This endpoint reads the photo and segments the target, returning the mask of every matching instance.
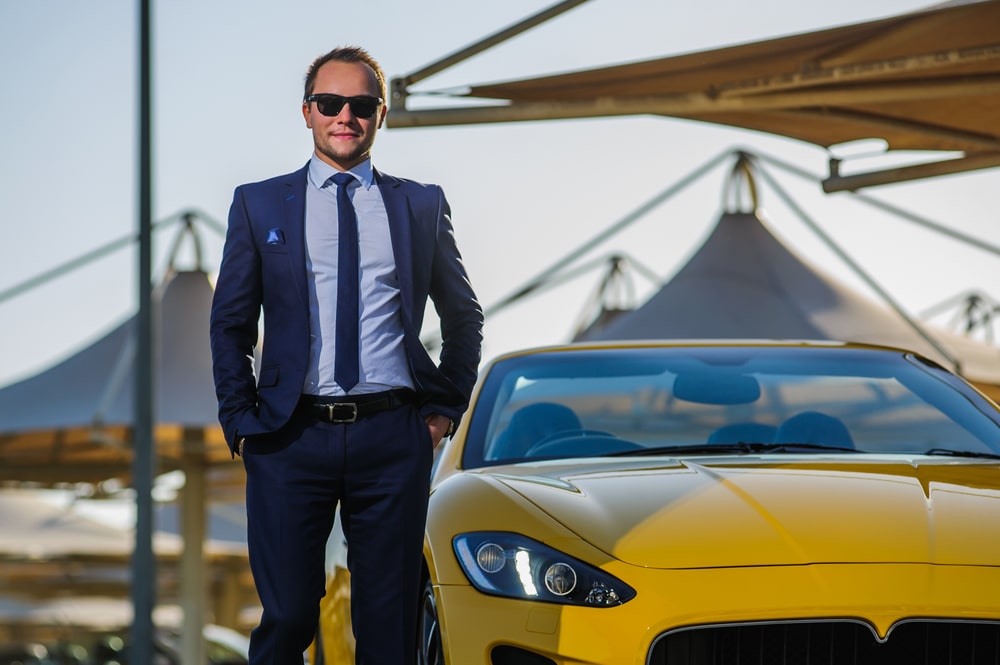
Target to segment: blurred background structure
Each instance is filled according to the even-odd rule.
[[[579,339],[703,336],[843,338],[913,347],[960,371],[995,399],[1000,393],[1000,356],[993,329],[1000,226],[993,195],[1000,181],[1000,0],[950,2],[927,8],[911,0],[849,1],[832,8],[786,2],[766,13],[736,1],[674,8],[638,0],[511,1],[499,7],[389,1],[391,12],[337,5],[337,26],[310,20],[315,5],[185,1],[154,6],[156,116],[153,339],[157,624],[178,627],[183,617],[247,632],[258,610],[246,563],[241,464],[231,458],[217,426],[207,336],[213,272],[220,256],[226,205],[234,185],[298,167],[308,157],[309,140],[298,113],[302,72],[311,58],[337,44],[360,43],[381,60],[393,82],[388,125],[375,147],[375,164],[389,172],[445,185],[472,280],[487,309],[486,356],[523,346]],[[0,53],[23,66],[0,69],[6,169],[0,192],[10,242],[0,246],[0,311],[7,325],[0,336],[0,642],[59,640],[128,626],[128,566],[135,516],[130,512],[134,434],[136,329],[134,264],[132,6],[120,3],[97,9],[55,0],[52,7],[14,2],[0,7]],[[67,166],[75,173],[52,195],[52,173]],[[111,521],[90,519],[102,503],[113,507]],[[428,316],[427,344],[435,346],[434,317]]]

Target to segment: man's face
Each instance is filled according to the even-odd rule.
[[[315,102],[304,102],[302,108],[306,124],[312,131],[317,156],[338,170],[346,170],[369,158],[376,132],[383,122],[387,108],[382,103],[371,118],[358,118],[349,104],[345,104],[337,116],[329,117],[320,113]],[[365,63],[332,61],[325,64],[318,70],[312,94],[328,93],[346,97],[361,96],[380,97],[380,92],[375,73]]]

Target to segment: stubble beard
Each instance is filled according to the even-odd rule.
[[[319,152],[335,164],[345,164],[354,165],[362,162],[370,157],[371,149],[374,142],[374,134],[366,138],[363,143],[359,144],[352,150],[348,152],[338,151],[328,143],[321,145],[316,145]]]

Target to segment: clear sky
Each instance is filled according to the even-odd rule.
[[[154,0],[154,220],[192,208],[224,224],[234,186],[296,169],[308,160],[312,142],[300,114],[302,76],[311,59],[337,45],[362,44],[381,61],[388,77],[401,76],[555,3],[547,0],[484,2],[377,0],[356,3],[289,0]],[[474,286],[487,308],[649,199],[719,155],[742,147],[824,176],[828,155],[815,146],[756,133],[664,118],[630,117],[448,128],[384,129],[376,143],[373,162],[385,172],[444,185],[452,206],[456,231]],[[136,88],[137,2],[122,0],[0,0],[0,262],[0,292],[136,231]],[[500,80],[696,51],[880,18],[928,6],[916,0],[845,0],[834,4],[795,0],[672,2],[661,0],[592,0],[547,24],[422,83],[424,89]],[[935,234],[768,167],[804,210],[911,313],[918,314],[971,288],[999,298],[1000,258]],[[136,249],[134,245],[0,304],[0,386],[32,375],[97,339],[136,311]],[[579,266],[612,252],[624,253],[666,280],[694,252],[721,213],[727,162],[580,261]],[[872,189],[869,193],[946,226],[1000,245],[996,200],[1000,170]],[[486,357],[521,346],[567,341],[602,275],[594,269],[490,318],[486,330]],[[866,286],[766,187],[762,192],[763,214],[773,232],[826,271],[865,292]],[[202,226],[204,265],[213,273],[221,255],[222,237]],[[156,272],[160,274],[177,232],[176,225],[155,234]],[[639,299],[649,295],[653,284],[637,274],[635,283]],[[184,248],[179,266],[192,267],[192,252]]]

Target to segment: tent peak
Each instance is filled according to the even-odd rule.
[[[736,160],[724,184],[723,195],[723,209],[728,213],[736,213],[740,212],[755,213],[759,208],[758,190],[756,182],[756,167],[753,154],[739,150],[734,152]],[[744,208],[744,195],[747,199],[750,209]]]

